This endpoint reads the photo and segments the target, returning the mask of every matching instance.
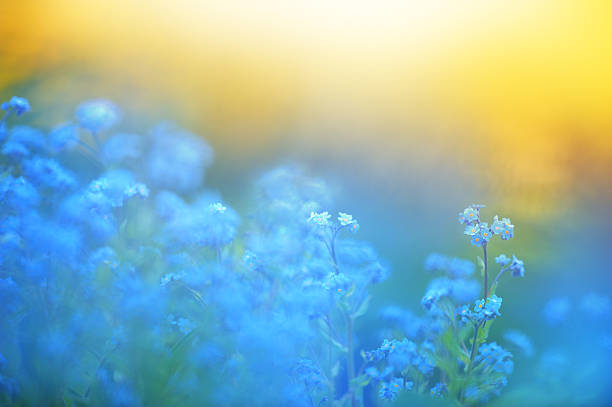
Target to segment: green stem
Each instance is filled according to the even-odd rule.
[[[483,294],[483,298],[486,302],[488,291],[488,264],[487,251],[486,242],[483,246],[484,258],[484,281]]]
[[[477,341],[478,343],[478,335],[479,329],[481,324],[479,323],[478,325],[474,325],[474,333],[471,351],[470,354],[470,359],[468,367],[468,375],[471,370],[473,365],[473,361],[475,357],[477,350],[478,346]]]
[[[356,407],[356,399],[354,391],[351,387],[354,377],[354,358],[353,351],[354,353],[353,342],[353,329],[354,322],[352,316],[347,314],[346,316],[347,324],[347,369],[348,387],[351,397],[351,406]]]

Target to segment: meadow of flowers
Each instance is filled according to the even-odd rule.
[[[576,305],[567,297],[550,298],[537,319],[551,331],[575,318],[583,323],[568,347],[537,349],[529,333],[516,329],[493,333],[507,301],[519,307],[533,298],[502,298],[498,288],[506,284],[521,285],[529,260],[504,250],[505,242],[515,237],[515,227],[507,217],[496,216],[494,209],[474,204],[461,211],[455,235],[478,250],[474,261],[435,253],[424,259],[424,272],[432,276],[417,313],[394,305],[370,311],[372,286],[384,283],[392,269],[371,244],[359,239],[359,222],[349,208],[336,208],[326,184],[289,165],[273,169],[255,181],[248,211],[241,213],[204,185],[204,175],[213,162],[213,150],[203,139],[166,121],[156,125],[144,136],[118,131],[123,112],[108,100],[89,100],[76,107],[74,118],[48,130],[18,124],[31,108],[28,100],[15,96],[1,105],[4,115],[0,122],[0,201],[0,406],[371,406],[392,403],[408,405],[607,405],[612,338],[607,327],[611,304],[607,294],[585,293]],[[356,320],[373,311],[385,326],[382,332],[355,329]],[[510,391],[513,372],[520,365],[530,374]],[[595,345],[598,359],[584,359]],[[376,349],[362,344],[378,341]]]

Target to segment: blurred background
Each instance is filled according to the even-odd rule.
[[[554,295],[577,298],[590,291],[608,294],[612,285],[609,256],[612,239],[612,3],[604,0],[475,1],[286,1],[104,0],[24,0],[0,2],[0,100],[15,95],[27,97],[34,108],[25,121],[47,128],[71,117],[79,101],[96,97],[110,98],[124,109],[124,130],[146,131],[158,120],[169,119],[205,138],[215,150],[215,163],[207,175],[208,183],[238,209],[248,208],[246,191],[260,171],[286,162],[296,162],[335,186],[339,210],[348,210],[360,220],[363,238],[371,240],[393,267],[393,277],[374,292],[375,306],[397,303],[416,309],[429,277],[421,271],[424,257],[432,250],[473,259],[480,253],[463,237],[455,215],[471,202],[488,204],[483,216],[508,215],[516,226],[516,239],[492,249],[494,254],[517,252],[528,269],[524,281],[510,281],[500,288],[505,312],[498,332],[511,327],[530,333],[539,349],[570,335],[574,328],[544,329],[537,322],[544,303]],[[357,328],[366,330],[377,321],[375,312]]]

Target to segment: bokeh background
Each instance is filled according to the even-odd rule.
[[[112,99],[125,110],[123,128],[140,132],[161,119],[171,119],[204,138],[215,148],[215,161],[206,181],[238,209],[249,207],[245,193],[259,173],[280,163],[295,162],[334,185],[339,205],[359,218],[363,237],[372,241],[393,267],[393,277],[374,292],[374,308],[395,302],[416,309],[428,279],[421,267],[427,252],[436,251],[472,258],[479,254],[462,236],[455,214],[471,202],[486,203],[485,217],[498,213],[512,217],[517,237],[501,250],[518,253],[525,261],[528,273],[523,281],[511,281],[500,289],[504,299],[504,318],[497,329],[516,328],[531,334],[538,349],[553,345],[568,346],[576,325],[553,329],[537,322],[544,303],[557,294],[577,299],[590,290],[609,295],[612,282],[609,257],[612,235],[612,5],[606,0],[475,1],[248,1],[40,0],[4,1],[0,2],[0,100],[15,95],[28,97],[34,108],[25,121],[45,128],[71,117],[78,101],[95,97]],[[375,311],[357,329],[366,332],[378,324]]]

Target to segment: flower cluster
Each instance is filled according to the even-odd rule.
[[[420,303],[427,311],[427,317],[417,318],[409,312],[395,307],[387,307],[381,315],[384,320],[392,324],[392,330],[388,331],[396,335],[403,333],[408,334],[412,340],[385,339],[380,348],[362,353],[363,359],[372,366],[367,371],[370,381],[380,382],[379,396],[384,399],[392,400],[396,398],[399,391],[406,388],[399,383],[419,383],[413,387],[419,393],[427,392],[433,398],[448,398],[467,405],[482,403],[499,394],[513,370],[513,356],[494,342],[486,343],[493,321],[500,317],[502,298],[495,294],[501,276],[509,269],[514,276],[525,276],[524,263],[515,256],[499,255],[494,261],[500,265],[500,270],[492,284],[488,285],[487,243],[497,234],[505,241],[514,235],[514,227],[507,218],[494,217],[491,227],[480,220],[480,211],[484,205],[471,205],[459,215],[459,221],[465,225],[465,233],[472,236],[472,243],[482,248],[484,257],[481,261],[483,280],[482,285],[472,278],[476,266],[469,261],[436,253],[429,255],[425,261],[425,270],[444,274],[431,280]],[[511,330],[507,335],[507,340],[527,354],[532,351],[530,338]],[[421,340],[421,345],[417,346],[413,340]],[[465,304],[473,301],[473,305]]]
[[[467,207],[464,211],[459,213],[459,222],[465,225],[464,234],[471,236],[471,243],[476,246],[485,246],[493,236],[498,235],[504,240],[511,239],[514,235],[514,227],[509,218],[503,218],[500,220],[497,215],[493,217],[493,221],[490,226],[487,222],[481,222],[480,215],[480,209],[484,208],[484,205],[473,204]]]
[[[483,322],[491,320],[501,315],[499,311],[502,302],[502,298],[493,295],[486,299],[481,299],[476,301],[472,309],[471,309],[466,305],[461,306],[457,311],[457,313],[462,320],[471,322],[476,325],[482,324]]]
[[[294,167],[282,167],[265,173],[255,182],[253,206],[241,215],[219,193],[204,187],[205,174],[213,159],[212,149],[202,138],[168,123],[157,124],[147,133],[115,131],[123,118],[120,109],[110,101],[97,99],[80,103],[72,120],[46,131],[27,126],[7,127],[7,115],[21,116],[30,109],[29,101],[15,97],[1,106],[6,113],[0,124],[0,160],[4,169],[0,177],[0,286],[0,405],[89,405],[132,406],[147,405],[362,406],[367,401],[363,391],[370,386],[383,400],[394,400],[404,391],[468,404],[480,403],[499,393],[513,369],[512,355],[494,342],[487,343],[490,326],[500,315],[501,298],[495,294],[500,276],[508,269],[514,276],[524,276],[524,262],[501,254],[495,261],[502,267],[492,286],[487,286],[487,244],[494,235],[511,239],[514,227],[508,219],[495,217],[490,227],[480,221],[480,205],[471,205],[459,217],[476,244],[484,249],[483,284],[476,279],[475,262],[432,253],[425,262],[426,271],[436,273],[421,302],[426,311],[421,315],[391,305],[378,312],[386,327],[385,338],[358,338],[356,326],[369,309],[372,287],[386,280],[390,270],[370,243],[358,239],[359,223],[352,215],[340,211],[335,217],[323,209],[335,205],[325,184]],[[610,311],[608,298],[594,295],[582,299],[580,311],[596,318],[605,318]],[[505,340],[527,353],[530,339],[510,332]],[[372,351],[362,351],[361,345],[383,343]]]

